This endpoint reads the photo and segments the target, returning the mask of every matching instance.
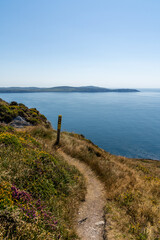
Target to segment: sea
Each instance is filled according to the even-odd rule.
[[[139,89],[141,92],[123,93],[116,93],[112,92],[108,93],[33,93],[0,93],[0,98],[8,102],[15,101],[19,103],[23,103],[30,108],[37,108],[41,113],[45,115],[52,124],[53,128],[57,129],[57,123],[58,115],[62,115],[62,131],[74,132],[79,134],[83,134],[86,138],[91,140],[95,144],[107,151],[113,154],[123,156],[134,158],[140,158],[160,160],[160,89]]]

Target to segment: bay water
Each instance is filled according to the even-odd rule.
[[[62,116],[62,130],[82,134],[87,138],[100,147],[113,154],[135,158],[142,158],[160,160],[160,89],[140,89],[140,92],[132,93],[0,93],[0,98],[8,102],[15,101],[22,103],[29,107],[37,108],[41,113],[45,115],[52,124],[53,128],[57,129],[57,118],[60,113]]]

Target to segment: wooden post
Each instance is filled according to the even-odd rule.
[[[57,133],[57,139],[55,143],[55,145],[58,145],[60,140],[60,136],[61,126],[62,119],[62,115],[60,115],[58,116],[58,120]]]

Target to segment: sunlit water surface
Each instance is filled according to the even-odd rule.
[[[157,159],[160,160],[160,90],[141,90],[141,93],[24,93],[0,94],[0,98],[9,102],[14,101],[23,103],[29,107],[35,107],[49,119],[55,129],[57,125],[57,115],[62,114],[63,118],[62,125],[62,129],[65,130],[82,134],[100,147],[113,154],[137,158]]]

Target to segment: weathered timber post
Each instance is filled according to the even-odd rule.
[[[58,118],[57,132],[57,139],[55,143],[55,145],[58,145],[60,140],[60,136],[61,126],[62,119],[62,115],[59,115]]]

